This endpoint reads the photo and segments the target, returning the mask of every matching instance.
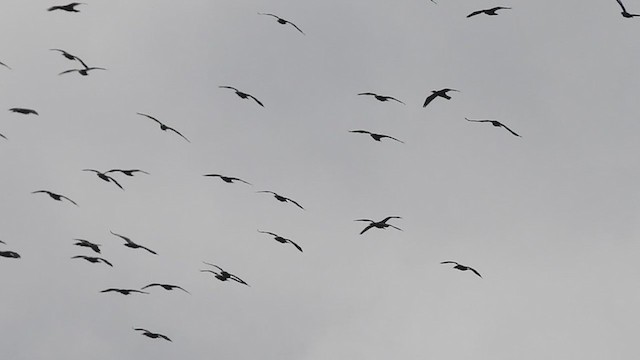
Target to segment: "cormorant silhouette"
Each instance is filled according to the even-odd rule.
[[[145,289],[151,287],[157,287],[157,286],[161,287],[166,290],[170,291],[177,288],[178,289],[182,290],[185,292],[190,294],[188,291],[181,287],[176,285],[166,284],[155,283],[151,283],[151,284],[145,286],[140,289]]]
[[[375,228],[384,229],[388,227],[391,227],[398,230],[402,231],[403,230],[399,228],[390,224],[387,224],[387,221],[394,218],[401,219],[401,217],[397,216],[389,216],[380,221],[377,222],[369,219],[358,219],[353,221],[363,221],[370,222],[370,224],[365,227],[360,233],[360,235],[361,235],[368,230],[375,227]]]
[[[445,89],[437,90],[432,90],[432,94],[427,97],[423,105],[423,107],[425,107],[432,101],[437,97],[441,97],[449,100],[452,98],[446,93],[450,91],[460,92],[459,90],[447,88],[443,88]]]
[[[295,201],[291,199],[280,195],[272,191],[256,191],[259,193],[269,193],[273,194],[276,199],[281,202],[290,202],[292,203],[301,209],[305,210],[304,209],[300,204]]]
[[[246,184],[251,185],[250,183],[244,180],[234,177],[229,177],[217,174],[206,174],[202,176],[211,177],[218,177],[223,181],[227,183],[232,183],[235,181],[237,181],[242,182]]]
[[[132,293],[148,294],[150,293],[134,289],[124,289],[112,288],[108,288],[110,289],[106,289],[99,292],[103,293],[112,292],[117,292],[123,295],[128,295]]]
[[[452,261],[444,261],[440,263],[443,264],[455,264],[454,269],[457,269],[461,271],[465,271],[470,270],[478,276],[482,278],[482,276],[474,269],[470,267],[463,265],[459,264],[458,262]]]
[[[72,259],[79,258],[81,258],[87,260],[88,262],[95,263],[102,262],[112,267],[114,266],[110,263],[110,262],[103,258],[99,257],[95,257],[80,255],[76,255],[78,256],[73,256]]]
[[[258,232],[266,234],[272,235],[277,242],[284,244],[289,243],[296,247],[300,252],[303,252],[302,248],[297,244],[291,240],[280,236],[274,233],[265,231],[258,230]]]
[[[507,130],[514,135],[518,137],[522,137],[521,136],[513,131],[505,125],[498,121],[494,120],[475,120],[469,119],[465,117],[466,120],[472,122],[487,122],[492,124],[493,126],[498,127],[502,127]]]
[[[26,108],[10,108],[9,111],[13,112],[27,115],[28,114],[32,114],[39,115],[35,110]]]
[[[122,173],[127,176],[134,176],[134,173],[141,172],[139,173],[143,173],[149,175],[149,173],[145,171],[137,169],[124,170],[122,169],[113,169],[106,171],[105,174],[111,172],[118,172]]]
[[[162,334],[156,333],[154,333],[142,328],[134,328],[134,330],[138,331],[142,331],[142,335],[149,337],[154,339],[159,338],[172,342],[172,340],[166,336]]]
[[[161,130],[165,131],[169,130],[174,132],[178,135],[180,136],[188,142],[190,142],[189,140],[178,131],[175,129],[164,124],[154,117],[151,116],[143,113],[136,113],[139,115],[144,116],[154,121],[160,125]]]
[[[640,14],[632,14],[628,12],[627,11],[621,0],[616,0],[622,9],[623,10],[621,13],[623,17],[628,18],[636,17],[640,16]]]
[[[78,206],[78,204],[69,198],[63,195],[57,194],[47,190],[36,190],[38,191],[33,191],[32,194],[39,193],[45,193],[49,195],[52,199],[59,201],[61,201],[61,199],[65,199],[75,205]]]
[[[352,130],[348,132],[355,133],[369,134],[374,140],[379,142],[382,138],[389,138],[398,142],[403,143],[405,143],[404,142],[396,138],[387,135],[374,133],[364,130]]]
[[[21,257],[18,253],[11,251],[0,251],[0,257],[13,258],[19,258]]]
[[[204,264],[209,265],[215,267],[220,271],[218,272],[211,270],[199,270],[202,272],[209,272],[215,275],[216,278],[221,281],[226,281],[230,279],[242,284],[249,286],[246,282],[237,276],[226,271],[217,265],[210,263],[205,262],[203,261]]]
[[[390,96],[386,96],[380,95],[370,92],[363,92],[365,93],[360,93],[356,95],[367,95],[374,96],[378,101],[385,102],[389,100],[393,100],[402,104],[406,104],[405,103],[395,98]]]
[[[63,10],[69,12],[81,12],[78,10],[74,8],[77,6],[82,4],[86,4],[84,3],[80,3],[75,2],[65,5],[51,6],[53,7],[48,8],[48,11],[61,10]]]
[[[122,186],[112,177],[108,175],[107,176],[105,171],[104,173],[94,169],[84,169],[81,171],[84,171],[95,172],[98,177],[106,182],[112,182],[116,185],[123,190],[124,190]]]
[[[247,93],[242,92],[235,88],[230,86],[219,86],[219,88],[222,88],[231,89],[235,91],[236,95],[243,99],[250,98],[252,99],[261,106],[264,107],[264,105],[258,99],[251,95]]]
[[[278,16],[273,14],[267,13],[258,13],[259,15],[263,15],[270,16],[274,17],[278,23],[283,25],[288,24],[292,25],[295,28],[301,33],[304,35],[305,35],[303,31],[297,26],[293,23]]]
[[[510,7],[506,7],[498,6],[488,9],[486,9],[475,11],[466,16],[468,17],[467,18],[483,13],[487,15],[493,16],[498,15],[496,11],[503,9],[511,9]]]
[[[101,246],[100,244],[96,244],[91,242],[87,240],[81,239],[72,239],[77,242],[73,244],[75,245],[90,248],[95,252],[97,253],[101,253],[99,246]]]
[[[157,255],[158,254],[154,251],[148,248],[138,244],[132,241],[132,240],[125,236],[110,231],[111,234],[115,236],[119,237],[124,240],[125,240],[126,243],[122,245],[134,249],[136,249],[140,248],[146,250],[151,253],[155,255]]]

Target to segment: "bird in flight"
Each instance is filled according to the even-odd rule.
[[[640,14],[632,14],[628,12],[627,11],[621,0],[616,0],[622,9],[623,11],[621,12],[622,16],[626,18],[630,18],[640,16]]]
[[[35,110],[26,108],[10,108],[9,111],[13,112],[27,115],[28,114],[32,114],[39,115]]]
[[[148,248],[138,244],[132,241],[132,240],[125,236],[119,234],[113,233],[115,232],[110,231],[111,234],[115,236],[119,237],[124,240],[125,240],[125,244],[122,244],[125,246],[134,249],[140,248],[146,250],[151,253],[155,255],[157,255],[158,254],[154,251]]]
[[[74,60],[80,62],[85,68],[87,67],[85,63],[78,57],[64,50],[55,48],[53,49],[49,49],[52,51],[56,51],[60,52],[62,56],[69,60]]]
[[[234,177],[229,177],[217,174],[206,174],[202,176],[211,177],[218,177],[223,181],[227,183],[232,183],[235,181],[237,181],[242,182],[246,184],[251,185],[250,183],[244,180]]]
[[[369,134],[374,140],[379,142],[382,138],[389,138],[398,142],[403,143],[405,143],[404,142],[396,138],[387,135],[374,133],[364,130],[352,130],[348,132],[355,133]]]
[[[81,74],[83,76],[87,76],[89,71],[96,70],[107,70],[107,69],[100,67],[86,67],[82,69],[70,69],[59,73],[58,75],[61,75],[73,72],[77,72]]]
[[[122,186],[112,177],[108,175],[106,175],[106,172],[104,173],[94,169],[84,169],[81,171],[95,172],[98,177],[106,182],[112,182],[116,185],[123,190],[124,190]]]
[[[117,292],[123,295],[128,295],[132,293],[139,293],[144,294],[148,294],[150,293],[134,289],[124,289],[112,288],[108,288],[110,289],[106,289],[99,292],[103,293],[112,292]]]
[[[188,291],[181,287],[176,285],[166,284],[155,283],[151,283],[151,284],[145,286],[141,288],[143,290],[150,287],[161,287],[166,290],[170,291],[177,288],[185,292],[190,294]]]
[[[268,234],[273,236],[275,240],[282,244],[289,243],[296,247],[300,252],[303,252],[302,248],[297,244],[291,240],[289,239],[287,239],[276,234],[271,232],[258,230],[259,234],[260,233]]]
[[[13,258],[19,258],[21,257],[18,253],[11,251],[0,251],[0,257]]]
[[[178,131],[175,129],[164,124],[154,117],[151,116],[146,114],[140,113],[136,113],[139,115],[144,116],[154,121],[160,125],[161,130],[165,131],[169,130],[174,132],[175,133],[180,136],[188,142],[190,142],[187,138]]]
[[[87,240],[81,239],[72,239],[77,242],[73,244],[75,245],[90,248],[95,252],[97,253],[101,253],[99,246],[101,246],[100,244],[96,244],[91,242]]]
[[[78,10],[74,8],[77,6],[82,4],[86,4],[84,3],[80,3],[75,2],[65,5],[51,6],[53,7],[48,8],[48,11],[61,10],[67,11],[70,12],[81,12]]]
[[[97,263],[102,262],[112,267],[114,266],[110,263],[110,262],[103,258],[99,257],[95,257],[80,255],[76,255],[78,256],[73,256],[72,259],[79,258],[85,259],[87,261],[93,263]]]
[[[251,95],[247,93],[242,92],[235,88],[230,86],[219,86],[219,88],[222,88],[231,89],[235,91],[236,95],[243,99],[249,98],[253,99],[256,103],[263,107],[265,106],[258,100],[258,99]]]
[[[444,261],[440,263],[443,264],[455,264],[454,269],[457,269],[461,271],[465,271],[470,270],[478,276],[482,278],[482,276],[474,269],[470,267],[463,265],[459,264],[458,262],[452,261]]]
[[[257,13],[260,15],[264,15],[274,17],[278,23],[283,25],[288,24],[292,25],[297,30],[304,35],[305,35],[303,31],[297,26],[293,23],[278,16],[273,14],[267,13]]]
[[[10,68],[9,66],[2,62],[0,62],[0,65],[5,67],[9,69],[10,70],[11,70],[11,66]]]
[[[486,9],[475,11],[466,16],[468,17],[467,18],[483,13],[487,15],[493,16],[498,15],[496,11],[503,9],[511,9],[510,7],[506,7],[498,6],[488,9]]]
[[[63,199],[65,199],[75,205],[78,206],[78,204],[69,198],[63,195],[57,194],[47,190],[36,190],[38,191],[33,191],[32,194],[39,193],[44,193],[48,194],[51,198],[55,200],[60,201]]]
[[[367,95],[374,96],[378,101],[385,102],[389,100],[393,100],[402,104],[406,104],[405,103],[395,98],[390,96],[386,96],[380,95],[370,92],[363,92],[365,93],[360,93],[356,95]]]
[[[162,334],[156,333],[154,333],[142,328],[134,328],[134,330],[138,331],[142,331],[142,335],[149,337],[154,339],[159,338],[172,342],[172,340],[166,336]]]
[[[445,89],[437,90],[432,90],[432,94],[427,97],[423,105],[423,107],[425,107],[432,101],[437,97],[441,97],[449,100],[452,98],[446,93],[450,91],[459,92],[461,92],[459,90],[447,88],[443,88]]]
[[[272,191],[256,191],[259,193],[269,193],[273,194],[276,199],[281,202],[290,202],[292,203],[301,209],[305,210],[304,209],[300,204],[295,201],[291,199],[280,195]]]
[[[473,122],[487,122],[492,124],[493,126],[498,127],[502,127],[507,130],[515,136],[520,137],[522,137],[521,136],[513,131],[505,125],[498,121],[494,120],[474,120],[466,118],[464,118],[468,121]]]
[[[228,272],[224,270],[220,267],[217,265],[210,263],[209,263],[202,261],[207,265],[209,265],[214,267],[218,269],[219,273],[213,270],[199,270],[202,272],[209,272],[215,275],[216,278],[221,281],[226,281],[230,279],[242,284],[249,286],[246,282],[235,275]]]
[[[370,222],[360,233],[360,235],[367,231],[368,230],[375,227],[376,228],[384,229],[388,227],[391,227],[398,230],[402,231],[403,230],[391,224],[387,224],[387,221],[394,218],[401,219],[401,217],[397,216],[389,216],[380,221],[375,221],[368,219],[358,219],[354,221],[361,221]]]
[[[148,175],[149,173],[145,171],[137,169],[124,170],[122,169],[113,169],[106,171],[104,174],[111,172],[119,172],[124,174],[127,176],[134,176],[134,173],[139,173],[137,172],[143,173]]]

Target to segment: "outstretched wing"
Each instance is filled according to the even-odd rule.
[[[264,107],[264,105],[256,98],[252,95],[248,94],[247,95],[251,98],[257,103],[261,106]]]
[[[224,88],[231,89],[237,92],[238,91],[240,91],[237,88],[229,86],[219,86],[219,88]]]
[[[287,239],[287,243],[288,242],[293,245],[301,252],[303,252],[302,248],[296,243],[291,240]]]
[[[111,234],[116,236],[119,237],[124,240],[128,243],[131,244],[135,244],[131,239],[125,236],[115,233],[110,230],[110,232]]]
[[[289,202],[290,202],[294,204],[301,209],[304,210],[304,209],[300,204],[293,200],[288,198],[285,199]]]
[[[504,128],[514,135],[518,137],[522,137],[521,136],[513,131],[505,125],[499,122],[500,126]]]
[[[141,115],[153,120],[154,121],[161,125],[163,125],[159,120],[154,117],[147,114],[142,113],[138,113],[136,114]]]
[[[289,21],[286,21],[287,23],[291,25],[295,28],[301,33],[304,35],[306,34],[298,27],[298,26],[293,23]]]
[[[361,235],[365,232],[370,229],[374,226],[374,223],[372,222],[364,228],[359,234]],[[358,221],[360,220],[355,220]]]
[[[271,232],[258,230],[259,233],[263,233],[271,235],[275,237],[279,236],[278,235],[274,233]]]
[[[442,261],[444,262],[440,262],[440,264],[450,264],[461,265],[457,262],[453,261]]]
[[[425,107],[438,96],[437,93],[433,93],[427,97],[424,102],[423,107]]]
[[[359,93],[356,95],[364,95],[377,96],[377,94],[370,92],[362,92],[364,93]]]
[[[485,10],[477,10],[479,11],[475,11],[466,16],[468,18],[485,12]]]
[[[234,280],[234,281],[238,282],[247,286],[249,286],[246,282],[237,276],[232,274],[230,274],[230,279]]]
[[[69,69],[71,70],[67,70],[59,73],[58,75],[61,75],[73,72],[80,71],[77,69]]]
[[[276,15],[268,13],[258,13],[259,15],[263,15],[275,17],[276,19],[280,19],[281,18]]]
[[[59,195],[60,197],[65,199],[75,205],[78,206],[78,204],[74,201],[67,197],[63,195]]]
[[[482,278],[482,277],[479,272],[478,273],[475,269],[468,267],[468,269],[475,273],[475,274],[481,278]]]
[[[404,142],[394,137],[386,135],[380,134],[380,137],[383,138],[389,138],[398,142],[403,143],[404,143]]]
[[[113,266],[110,262],[103,258],[98,257],[97,259],[110,266],[113,267]]]
[[[231,178],[229,178],[233,181],[236,180],[234,181],[239,181],[249,185],[253,185],[252,184],[242,179],[233,177]]]
[[[493,120],[477,120],[469,119],[465,117],[465,121],[466,120],[470,122],[490,122]]]
[[[137,245],[141,248],[148,251],[149,252],[155,255],[156,255],[158,254],[154,251],[144,246],[139,245]]]
[[[220,270],[221,271],[225,271],[222,268],[217,265],[211,263],[205,262],[203,260],[203,263],[207,265],[212,266]],[[202,271],[211,272],[215,274],[217,274],[217,273],[210,270],[200,270]]]
[[[348,132],[354,133],[358,133],[367,134],[371,135],[372,133],[368,131],[364,130],[352,130]]]
[[[402,104],[406,105],[405,103],[393,97],[389,96],[385,97],[392,100],[393,100]]]
[[[176,134],[180,136],[188,142],[190,142],[190,140],[189,140],[183,135],[178,131],[173,128],[169,127],[167,127],[167,129],[172,131],[176,133]]]

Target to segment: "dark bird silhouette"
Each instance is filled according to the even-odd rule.
[[[134,328],[134,330],[138,331],[142,331],[142,335],[149,337],[154,339],[159,338],[172,342],[172,340],[166,336],[162,334],[156,333],[154,333],[142,328]]]
[[[352,130],[348,132],[355,133],[369,134],[374,140],[379,142],[382,138],[389,138],[398,142],[403,143],[405,143],[404,142],[396,138],[387,135],[374,133],[364,130]]]
[[[377,222],[369,219],[358,219],[354,221],[361,221],[370,222],[370,224],[365,227],[360,233],[361,234],[362,234],[368,230],[375,227],[375,228],[384,229],[388,227],[391,227],[398,230],[402,231],[403,230],[399,228],[390,224],[387,224],[387,221],[394,218],[401,219],[401,217],[397,216],[389,216],[380,221]]]
[[[215,275],[216,278],[221,281],[226,281],[230,279],[242,284],[249,286],[246,282],[237,276],[226,271],[217,265],[210,263],[209,263],[203,261],[204,264],[212,266],[218,269],[220,271],[218,272],[211,270],[199,270],[202,272],[209,272]]]
[[[110,231],[111,234],[115,236],[119,237],[124,240],[125,240],[126,243],[122,245],[133,249],[137,249],[140,248],[146,250],[151,253],[155,255],[157,255],[158,254],[154,251],[148,248],[138,244],[132,241],[132,240],[125,236],[119,234],[113,233],[115,232]]]
[[[59,201],[61,201],[61,199],[64,199],[68,201],[77,206],[78,206],[78,204],[69,198],[63,195],[57,194],[50,191],[44,190],[36,190],[38,191],[33,191],[32,194],[39,193],[45,193],[49,195],[52,199]]]
[[[70,69],[62,72],[57,75],[61,75],[73,72],[77,72],[81,74],[83,76],[87,76],[89,71],[96,70],[107,70],[107,69],[100,67],[86,67],[82,69]]]
[[[425,107],[432,101],[437,97],[441,97],[450,100],[451,98],[447,93],[447,92],[452,91],[458,92],[460,91],[455,89],[443,88],[445,89],[437,90],[432,90],[432,94],[427,97],[423,105],[423,107]]]
[[[53,51],[57,51],[60,52],[62,56],[69,60],[76,61],[80,62],[83,66],[83,67],[87,68],[87,65],[78,57],[64,50],[60,49],[54,49],[56,48],[52,49],[49,50]]]
[[[632,14],[628,12],[627,11],[621,0],[616,0],[622,9],[623,11],[621,12],[622,16],[626,18],[630,18],[640,16],[640,14]]]
[[[53,7],[48,8],[48,11],[61,10],[63,10],[69,12],[81,12],[78,10],[74,8],[77,6],[82,4],[86,4],[84,3],[80,3],[75,2],[65,5],[51,6]]]
[[[10,70],[11,70],[11,66],[10,68],[9,66],[2,62],[0,62],[0,65],[5,67],[9,69]]]
[[[154,117],[151,116],[146,114],[140,113],[136,113],[139,115],[144,116],[154,121],[160,125],[160,129],[164,131],[170,130],[180,136],[188,142],[190,142],[187,138],[178,131],[175,129],[164,124]]]
[[[264,107],[264,105],[258,99],[251,95],[247,93],[242,92],[235,88],[230,86],[219,86],[219,88],[222,88],[231,89],[235,91],[236,95],[243,99],[250,98],[252,99],[261,106]]]
[[[13,258],[19,258],[21,257],[18,253],[11,251],[0,251],[0,257]]]
[[[274,233],[265,231],[258,230],[258,232],[266,234],[272,235],[277,242],[284,244],[289,243],[296,247],[300,252],[303,252],[302,248],[297,244],[291,240],[280,236]]]
[[[106,172],[104,173],[94,169],[84,169],[81,171],[95,172],[97,176],[98,177],[106,182],[112,182],[116,185],[121,189],[124,190],[122,186],[112,177],[108,175],[106,175]]]
[[[395,98],[390,96],[386,96],[380,95],[370,92],[363,92],[365,93],[360,93],[356,95],[367,95],[374,96],[378,101],[385,102],[389,100],[393,100],[402,104],[406,104],[405,103]]]
[[[72,239],[77,242],[75,243],[74,244],[74,245],[91,248],[94,252],[99,253],[101,253],[99,246],[101,246],[100,244],[96,244],[91,242],[87,240],[81,239]]]
[[[139,172],[145,174],[149,175],[149,173],[145,171],[137,169],[124,170],[122,169],[113,169],[106,171],[105,174],[107,173],[114,172],[118,172],[122,173],[127,176],[134,176],[134,174]]]
[[[506,7],[498,6],[499,7],[495,7],[488,9],[486,9],[475,11],[466,16],[468,17],[467,18],[483,13],[487,15],[493,16],[498,15],[496,11],[503,9],[511,9],[510,7]]]
[[[466,118],[464,118],[468,121],[473,122],[487,122],[492,124],[493,126],[498,127],[502,127],[507,130],[514,135],[518,137],[522,137],[521,136],[513,131],[505,125],[498,121],[494,120],[474,120]]]
[[[283,25],[288,24],[292,25],[297,30],[304,35],[305,35],[303,31],[296,25],[295,24],[276,15],[268,13],[257,13],[260,15],[264,15],[274,17],[278,23]]]
[[[295,201],[291,199],[280,195],[272,191],[256,191],[259,193],[268,193],[273,194],[276,199],[281,202],[290,202],[292,203],[301,209],[305,210],[304,209],[300,204]]]
[[[112,267],[114,266],[110,263],[110,262],[103,258],[99,257],[95,257],[80,255],[76,255],[78,256],[73,256],[72,259],[79,258],[85,259],[87,261],[93,263],[97,263],[102,262]]]
[[[26,108],[10,108],[9,111],[13,112],[27,115],[28,114],[32,114],[39,115],[35,110]]]
[[[170,291],[177,288],[185,292],[190,294],[188,291],[181,287],[176,285],[166,284],[155,283],[151,283],[151,284],[145,286],[140,289],[144,289],[143,290],[150,287],[161,287],[166,290]]]
[[[110,289],[106,289],[99,292],[103,293],[112,292],[117,292],[123,295],[128,295],[132,293],[148,294],[150,293],[134,289],[124,289],[112,288],[108,288]]]
[[[239,178],[233,177],[229,177],[217,174],[206,174],[202,176],[211,177],[218,177],[223,181],[227,183],[232,183],[235,181],[237,181],[242,182],[246,184],[251,185],[250,183],[246,181]]]
[[[470,267],[463,265],[459,264],[458,262],[452,261],[444,261],[440,263],[443,264],[455,264],[454,269],[457,269],[461,271],[465,271],[470,270],[478,276],[482,278],[482,276],[474,269]]]

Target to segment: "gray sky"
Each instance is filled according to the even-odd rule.
[[[0,68],[0,108],[33,107],[40,116],[5,113],[0,120],[0,164],[0,231],[1,249],[20,252],[22,259],[0,258],[0,277],[3,288],[0,335],[4,357],[14,360],[45,358],[92,359],[391,359],[632,359],[640,354],[636,336],[640,321],[637,259],[640,215],[637,100],[640,89],[640,20],[623,18],[615,1],[438,1],[266,1],[92,1],[78,7],[81,13],[46,12],[56,2],[6,0],[0,15],[0,60],[13,68]],[[151,289],[149,295],[99,294],[109,287],[138,288],[152,282],[179,284],[192,294]],[[117,176],[125,192],[83,169],[140,168],[151,175]],[[114,268],[69,257],[94,253],[72,245],[75,237],[102,244],[102,256],[113,263]],[[252,287],[220,281],[203,272],[203,261],[216,263],[247,281]],[[56,75],[78,65],[48,49],[61,48],[106,71]],[[405,231],[373,229],[358,236],[365,224],[353,219],[380,219],[392,215],[403,216],[390,222]],[[158,256],[124,247],[110,229],[158,252]],[[464,118],[499,120],[523,136],[519,139],[500,128],[467,122]],[[381,141],[347,131],[357,128],[388,134],[406,142]],[[448,87],[462,91],[421,107],[430,91]],[[256,230],[273,231],[302,245],[303,254]],[[30,192],[43,188],[75,199],[79,207]],[[466,17],[470,12],[499,5],[513,7],[495,16]],[[191,144],[136,113],[148,113],[180,131]],[[131,329],[139,326],[171,337],[172,343],[146,338]],[[272,190],[298,201],[306,210],[280,202],[258,190]],[[451,259],[476,268],[483,278],[438,263]],[[254,186],[202,177],[209,172],[244,178]],[[230,85],[258,97],[264,108],[219,86]],[[367,91],[397,97],[407,105],[355,95]],[[274,13],[297,24],[306,35],[257,12]],[[640,1],[625,0],[628,12],[640,13]]]

